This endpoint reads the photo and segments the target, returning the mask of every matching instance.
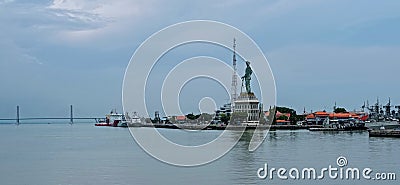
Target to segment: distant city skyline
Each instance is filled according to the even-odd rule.
[[[396,75],[400,67],[400,23],[400,2],[393,0],[377,1],[313,0],[291,1],[287,0],[255,1],[235,0],[224,3],[217,3],[208,0],[199,2],[163,1],[137,1],[123,0],[117,1],[95,0],[56,0],[52,1],[0,0],[0,79],[0,118],[14,117],[16,105],[21,105],[21,116],[69,116],[69,105],[74,105],[74,111],[77,116],[101,116],[115,108],[122,112],[121,97],[122,85],[125,69],[134,51],[150,35],[167,26],[183,21],[198,19],[214,20],[229,24],[245,32],[259,45],[269,62],[275,77],[277,93],[277,105],[293,108],[299,112],[307,111],[332,110],[335,103],[350,110],[359,109],[367,99],[372,106],[378,97],[384,106],[390,97],[393,105],[400,105],[400,88],[397,83]],[[171,63],[158,66],[152,86],[157,89],[158,74],[167,73],[172,64],[179,62],[192,55],[213,55],[232,65],[232,53],[224,49],[207,48],[197,49],[204,46],[189,46],[172,53],[163,59]],[[196,112],[198,105],[190,96],[183,94],[181,100],[188,104],[182,105],[187,112]],[[195,94],[201,97],[201,92],[195,92],[190,89],[207,82],[195,81],[182,91],[188,95]],[[149,110],[160,110],[159,104],[149,93]],[[216,93],[217,107],[222,106],[228,100],[222,93]],[[238,60],[239,74],[243,75],[244,63]],[[237,51],[246,50],[237,42]],[[217,92],[221,90],[214,84],[211,89]]]

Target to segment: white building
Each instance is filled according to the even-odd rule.
[[[234,112],[243,112],[247,113],[247,121],[241,124],[253,125],[257,125],[259,124],[260,116],[260,103],[256,96],[255,97],[254,93],[250,93],[242,92],[236,100],[234,104],[235,105]]]

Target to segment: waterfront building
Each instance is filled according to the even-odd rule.
[[[187,120],[186,116],[184,115],[180,115],[182,116],[176,116],[175,119],[176,123],[180,124],[184,124]]]
[[[352,120],[350,119],[356,120],[356,119],[365,121],[366,117],[365,117],[364,113],[349,112],[343,113],[338,113],[322,111],[316,111],[318,112],[311,113],[306,116],[305,121],[308,125],[322,125],[327,118],[328,118],[332,121],[345,121]]]
[[[257,125],[259,124],[260,116],[260,110],[261,108],[260,103],[256,96],[251,92],[242,92],[236,100],[235,103],[235,112],[242,112],[247,113],[247,120],[243,123],[241,124],[253,125],[251,126]]]
[[[222,123],[221,119],[222,115],[224,115],[230,117],[232,113],[232,110],[231,103],[226,103],[228,104],[225,104],[219,108],[219,109],[215,111],[215,116],[212,122],[218,124]]]

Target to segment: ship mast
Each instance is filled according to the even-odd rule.
[[[391,115],[391,101],[389,96],[389,100],[388,103],[384,106],[385,110],[385,115],[386,117],[390,117]]]
[[[231,96],[231,103],[232,111],[234,108],[234,102],[235,102],[238,95],[237,94],[237,70],[236,61],[237,63],[236,56],[236,40],[234,37],[233,42],[233,70],[232,79]]]

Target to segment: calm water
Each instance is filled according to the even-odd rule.
[[[248,152],[247,150],[250,133],[247,133],[234,149],[222,158],[210,164],[199,167],[186,168],[173,166],[160,162],[146,154],[133,140],[128,129],[118,128],[95,127],[91,124],[76,124],[72,125],[64,124],[27,124],[25,125],[0,125],[0,184],[36,184],[40,185],[53,184],[154,184],[327,184],[399,184],[399,181],[334,180],[259,180],[256,174],[257,169],[261,167],[267,162],[269,166],[277,168],[283,167],[289,169],[293,167],[301,168],[312,167],[318,169],[336,164],[337,157],[342,155],[347,157],[350,167],[364,168],[368,167],[381,172],[395,172],[400,179],[400,139],[382,138],[369,138],[367,132],[341,132],[333,133],[298,131],[282,131],[270,132],[262,146],[255,152]],[[177,140],[191,141],[176,130],[161,130],[164,134]],[[211,137],[218,135],[220,131],[209,131],[205,134]],[[206,141],[209,137],[203,137]]]

